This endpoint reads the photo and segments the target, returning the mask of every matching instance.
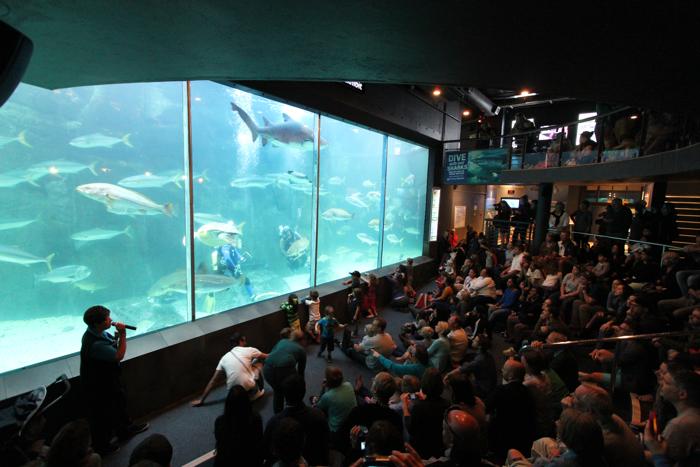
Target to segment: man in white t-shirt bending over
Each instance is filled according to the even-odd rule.
[[[246,337],[236,331],[230,340],[233,345],[232,349],[221,358],[213,375],[200,398],[193,401],[192,406],[201,406],[210,392],[219,382],[225,378],[227,391],[238,384],[247,390],[251,400],[255,400],[264,394],[264,383],[261,372],[262,362],[268,355],[253,347],[248,347]]]

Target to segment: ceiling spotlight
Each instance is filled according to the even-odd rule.
[[[471,114],[470,110],[466,109],[462,112],[462,115],[465,117],[469,117]]]
[[[432,92],[433,96],[437,97],[441,95],[442,94],[442,90],[438,87],[435,87],[433,91]]]
[[[635,120],[638,119],[638,115],[634,114],[636,115],[632,115],[629,117],[631,120]]]
[[[526,89],[521,90],[521,93],[520,91],[519,96],[524,97],[531,95],[529,90],[525,88]]]

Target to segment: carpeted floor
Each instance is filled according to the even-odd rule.
[[[180,466],[214,449],[214,439],[213,430],[215,418],[223,412],[223,406],[226,395],[225,387],[220,387],[211,393],[203,407],[192,408],[189,403],[184,403],[148,420],[151,425],[151,429],[135,437],[117,451],[104,459],[103,464],[107,467],[123,467],[127,465],[130,453],[139,442],[150,434],[160,433],[166,436],[174,447],[173,466]],[[307,347],[307,365],[306,369],[307,397],[320,392],[320,386],[327,364],[325,358],[317,358],[318,346],[314,344]],[[333,364],[342,369],[346,380],[353,382],[359,374],[368,385],[373,376],[372,372],[347,358],[337,347],[333,354]],[[396,338],[402,324],[412,320],[411,314],[386,308],[379,313],[388,321],[388,331]],[[267,386],[265,395],[254,403],[254,408],[260,412],[265,423],[273,415],[272,406],[272,389]],[[493,350],[499,354],[500,346]],[[250,346],[255,346],[255,342],[249,342]]]

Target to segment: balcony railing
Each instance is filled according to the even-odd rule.
[[[475,132],[459,140],[444,141],[447,148],[455,143],[466,144],[475,144],[479,149],[494,148],[507,148],[509,152],[509,170],[578,166],[606,162],[627,160],[676,149],[700,142],[700,129],[693,118],[689,116],[647,110],[631,107],[623,107],[594,117],[531,129],[526,131],[513,131],[499,135],[490,133],[487,127],[479,126]],[[577,125],[586,124],[592,128],[588,141],[574,141]]]

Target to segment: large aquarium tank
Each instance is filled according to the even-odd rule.
[[[131,335],[146,333],[342,278],[354,270],[366,271],[422,255],[426,203],[428,149],[354,124],[229,86],[203,81],[92,86],[51,91],[22,84],[0,111],[0,275],[0,373],[77,352],[85,328],[81,317],[87,307],[100,303],[111,309],[113,318],[138,326]]]

